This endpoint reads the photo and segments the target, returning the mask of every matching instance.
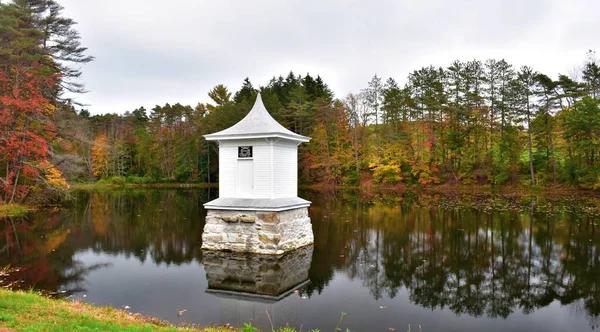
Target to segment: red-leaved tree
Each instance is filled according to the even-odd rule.
[[[10,5],[0,5],[0,20],[3,24],[0,30],[0,197],[5,203],[23,200],[38,184],[49,185],[63,185],[52,164],[48,162],[49,152],[49,144],[56,132],[50,118],[55,109],[51,99],[60,79],[60,74],[51,58],[44,55],[41,45],[43,34],[32,25],[31,13]]]

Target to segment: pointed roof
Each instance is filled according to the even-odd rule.
[[[259,91],[254,105],[248,114],[244,118],[234,125],[224,130],[203,136],[208,140],[226,140],[250,138],[278,137],[300,142],[308,142],[311,138],[294,133],[287,129],[280,124],[269,114],[264,105]]]

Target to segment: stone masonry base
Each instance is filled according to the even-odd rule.
[[[291,210],[276,212],[219,210],[208,210],[202,238],[202,249],[277,255],[281,255],[287,252],[314,243],[312,228],[307,208],[297,208]]]

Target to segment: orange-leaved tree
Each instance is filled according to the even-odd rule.
[[[106,136],[103,133],[95,138],[94,144],[91,148],[92,169],[93,175],[99,178],[103,178],[108,176],[109,166],[108,168],[109,160],[109,148]]]

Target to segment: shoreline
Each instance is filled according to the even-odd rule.
[[[299,189],[306,189],[320,191],[348,190],[394,192],[401,194],[407,192],[440,193],[458,193],[481,194],[520,194],[524,195],[531,194],[544,194],[548,195],[555,194],[595,194],[600,196],[600,191],[559,184],[529,186],[520,184],[506,184],[502,185],[480,184],[425,184],[415,184],[409,185],[401,184],[392,186],[390,185],[375,185],[368,183],[367,184],[358,186],[350,186],[321,184],[299,185]]]
[[[20,217],[25,215],[29,212],[35,210],[35,207],[29,205],[14,203],[8,204],[0,203],[0,218],[16,217]]]
[[[364,184],[348,186],[344,185],[318,184],[299,184],[298,188],[304,190],[327,191],[347,190],[397,192],[397,193],[412,192],[464,193],[480,193],[501,194],[508,193],[531,194],[595,194],[600,195],[600,190],[587,189],[561,184],[540,185],[532,186],[517,184],[494,185],[488,184],[416,184],[406,185],[401,183],[397,185],[378,185],[368,183]],[[81,190],[110,189],[133,188],[148,188],[152,189],[169,188],[218,188],[218,183],[143,183],[105,183],[91,182],[89,183],[74,183],[70,185],[72,191]]]
[[[299,190],[308,190],[327,193],[346,192],[359,193],[361,197],[372,197],[381,194],[394,194],[401,195],[409,193],[423,195],[442,195],[450,197],[465,195],[485,195],[503,197],[509,197],[542,196],[555,199],[571,197],[586,199],[600,199],[600,191],[563,185],[531,186],[518,184],[494,186],[490,185],[438,184],[422,185],[418,184],[409,186],[403,185],[387,186],[368,184],[361,186],[348,186],[320,184],[312,184],[310,185],[299,185]],[[70,185],[70,192],[83,191],[108,191],[126,189],[203,189],[218,188],[218,183],[155,183],[147,184],[125,183],[121,184],[105,183],[76,183]],[[19,217],[25,216],[30,212],[44,208],[44,206],[32,205],[25,203],[16,203],[6,204],[0,203],[0,218]]]
[[[91,330],[148,331],[182,331],[215,332],[238,331],[228,326],[216,327],[179,327],[159,319],[110,307],[98,306],[76,301],[69,301],[62,299],[51,299],[32,292],[4,290],[0,288],[0,330],[12,331],[24,330],[53,330],[57,329],[67,331],[81,329]]]
[[[240,327],[234,327],[230,325],[214,326],[176,325],[160,319],[107,306],[99,306],[78,301],[71,301],[64,299],[57,299],[45,297],[31,291],[14,291],[0,288],[0,331],[15,331],[26,330],[30,331],[47,330],[62,330],[67,331],[78,330],[135,332],[140,331],[197,332],[261,332],[249,322]],[[273,329],[272,332],[296,332],[295,328],[283,327],[278,329]],[[184,315],[185,310],[180,314]]]
[[[75,183],[70,185],[71,191],[82,190],[110,189],[133,188],[141,188],[158,189],[163,188],[167,189],[172,188],[174,189],[179,188],[218,188],[218,183],[156,183],[146,184],[126,183],[122,184],[102,183]]]

